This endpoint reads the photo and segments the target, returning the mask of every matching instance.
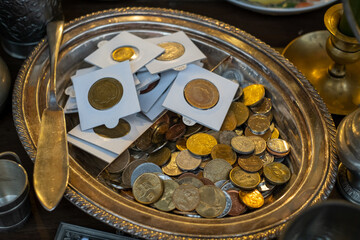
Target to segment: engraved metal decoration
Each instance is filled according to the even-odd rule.
[[[335,148],[335,127],[325,105],[313,87],[293,65],[273,49],[241,30],[216,20],[194,14],[172,10],[152,8],[121,8],[91,14],[73,21],[66,25],[61,59],[59,59],[59,72],[63,73],[58,80],[58,92],[62,93],[70,82],[70,76],[75,68],[82,68],[82,60],[97,48],[97,43],[102,40],[109,39],[117,34],[118,29],[128,30],[144,39],[168,34],[168,30],[183,31],[188,34],[206,56],[205,65],[210,69],[230,53],[233,57],[229,67],[239,69],[246,79],[253,83],[263,83],[273,103],[274,118],[278,124],[279,131],[283,131],[292,148],[289,159],[297,174],[276,194],[274,202],[266,204],[255,212],[236,217],[207,220],[200,218],[187,218],[169,213],[164,213],[126,198],[108,188],[97,180],[93,168],[88,161],[90,155],[70,145],[70,181],[65,195],[67,199],[95,218],[127,233],[147,239],[213,238],[264,239],[278,236],[289,220],[308,207],[327,198],[336,182],[337,160]],[[23,145],[32,160],[35,159],[39,125],[39,110],[44,109],[44,89],[48,83],[46,73],[47,45],[42,41],[22,67],[15,85],[13,99],[13,114],[15,125]],[[67,120],[70,129],[77,121],[69,116]],[[65,94],[59,94],[59,102],[65,104]],[[91,157],[92,162],[97,162],[97,158]],[[93,26],[101,26],[101,35],[98,28]],[[135,16],[139,21],[131,21]],[[40,66],[40,70],[33,67]]]

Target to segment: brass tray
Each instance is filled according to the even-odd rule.
[[[233,55],[233,60],[229,66],[239,69],[244,75],[246,82],[263,84],[274,105],[274,118],[281,133],[292,146],[290,160],[293,174],[289,183],[276,192],[275,201],[266,205],[260,209],[240,216],[217,219],[190,218],[159,211],[123,197],[95,179],[97,168],[91,163],[99,160],[70,145],[70,182],[65,194],[66,198],[81,209],[99,220],[125,232],[148,239],[213,238],[265,239],[278,236],[285,226],[287,222],[307,207],[327,198],[334,186],[337,168],[337,159],[334,144],[335,127],[325,105],[314,89],[304,77],[291,63],[270,47],[241,30],[213,19],[181,11],[152,8],[121,8],[91,14],[72,21],[66,25],[59,60],[57,89],[59,101],[64,105],[66,97],[63,90],[70,84],[70,76],[79,68],[84,66],[83,59],[96,49],[96,45],[99,41],[113,37],[121,31],[126,30],[144,38],[164,35],[177,31],[184,31],[207,56],[206,67],[211,68],[227,55]],[[31,159],[35,159],[41,112],[43,111],[48,87],[48,46],[44,39],[35,49],[20,70],[14,89],[13,100],[13,115],[16,128],[24,147]],[[68,132],[74,125],[74,117],[67,116]],[[224,71],[219,67],[218,72]]]

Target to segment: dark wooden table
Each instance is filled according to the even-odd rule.
[[[285,16],[273,16],[256,13],[240,8],[225,1],[219,0],[121,0],[115,1],[77,0],[63,0],[63,7],[66,21],[94,12],[112,8],[117,8],[130,6],[155,7],[168,8],[182,10],[199,14],[219,20],[237,27],[256,37],[274,48],[283,48],[293,39],[305,33],[325,29],[323,21],[323,17],[327,7],[307,13],[297,15]],[[11,107],[11,97],[9,96],[7,103],[0,115],[0,152],[7,151],[14,151],[20,156],[29,175],[29,179],[31,183],[30,199],[32,208],[32,214],[26,224],[21,228],[8,233],[0,233],[0,239],[54,239],[58,227],[60,222],[64,222],[108,232],[115,233],[115,229],[99,221],[85,213],[67,200],[63,199],[57,208],[53,212],[48,212],[41,207],[34,193],[32,183],[33,164],[26,153],[19,139],[13,123]],[[23,61],[9,57],[1,48],[0,54],[7,64],[9,68],[13,82],[15,81],[17,74]],[[331,198],[341,198],[335,188],[330,197]],[[342,118],[338,116],[333,117],[337,124]]]

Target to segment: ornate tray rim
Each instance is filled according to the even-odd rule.
[[[183,11],[158,8],[128,7],[122,8],[110,9],[89,14],[73,20],[65,25],[65,29],[70,28],[84,20],[104,14],[118,13],[151,13],[177,15],[184,17],[192,18],[228,31],[245,39],[273,57],[280,62],[293,73],[314,100],[319,108],[320,113],[324,118],[325,123],[329,136],[329,143],[330,151],[329,161],[330,161],[328,174],[316,197],[311,201],[309,205],[313,205],[327,198],[331,192],[335,183],[337,170],[338,158],[336,153],[335,142],[336,129],[331,116],[321,98],[313,87],[305,77],[297,70],[295,66],[268,45],[249,34],[235,27],[217,20],[203,16]],[[71,202],[85,212],[99,220],[125,232],[138,236],[154,239],[162,238],[171,239],[176,239],[183,238],[184,236],[158,231],[144,226],[140,226],[129,221],[121,219],[115,215],[111,214],[93,203],[87,198],[79,193],[76,189],[69,185],[66,190],[65,197]],[[34,49],[30,55],[23,64],[19,72],[14,88],[12,101],[13,118],[20,140],[32,161],[35,161],[36,149],[28,132],[24,118],[22,106],[23,81],[31,64],[37,53],[47,43],[44,38]],[[258,232],[245,236],[233,236],[237,239],[266,239],[278,236],[286,225],[286,218],[283,223],[269,229],[262,230]],[[199,237],[189,236],[185,238],[196,239]]]

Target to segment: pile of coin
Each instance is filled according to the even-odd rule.
[[[274,201],[273,192],[280,185],[287,183],[291,179],[290,162],[287,157],[291,148],[288,142],[280,138],[279,132],[273,119],[271,99],[266,97],[264,85],[254,84],[239,90],[237,96],[231,105],[220,131],[211,130],[198,124],[188,126],[183,123],[182,116],[169,111],[160,118],[101,174],[101,178],[106,184],[124,196],[162,211],[171,212],[191,217],[218,218],[228,216],[236,216],[262,207],[265,203]]]

